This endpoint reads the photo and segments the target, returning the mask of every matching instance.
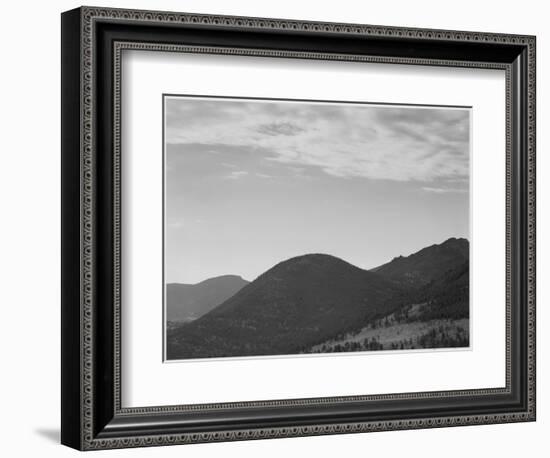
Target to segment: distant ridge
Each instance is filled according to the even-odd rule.
[[[243,287],[249,283],[238,275],[224,275],[205,280],[196,284],[190,284],[170,283],[166,285],[166,305],[167,321],[189,321],[198,318],[211,310],[233,295]]]

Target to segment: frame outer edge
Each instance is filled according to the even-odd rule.
[[[81,103],[80,99],[81,87],[81,56],[80,33],[81,18],[79,8],[62,14],[61,23],[61,153],[61,257],[62,261],[61,274],[61,443],[76,449],[82,449],[81,432],[82,405],[81,366],[83,360],[81,349],[82,330],[81,315],[81,200]]]
[[[527,370],[528,396],[528,419],[536,422],[536,399],[537,395],[536,384],[536,36],[529,39],[527,46],[528,71],[527,76],[527,111],[528,135],[527,144],[528,168],[527,172],[528,188],[528,212],[527,216],[528,244],[527,250],[528,260],[528,307],[528,366]]]
[[[531,35],[525,35],[470,31],[431,29],[351,23],[323,22],[319,21],[241,16],[233,16],[150,10],[136,10],[121,8],[83,6],[82,10],[86,19],[103,19],[154,24],[158,23],[221,27],[230,27],[262,30],[281,30],[313,33],[317,32],[358,35],[379,36],[398,38],[411,38],[425,40],[437,40],[469,42],[475,43],[479,42],[494,43],[506,45],[526,45],[536,38]]]
[[[95,156],[94,151],[94,138],[95,134],[94,121],[95,112],[94,67],[94,32],[89,7],[81,7],[79,11],[80,17],[79,41],[81,49],[80,59],[80,80],[81,90],[80,94],[81,124],[80,128],[81,152],[81,258],[81,328],[84,332],[80,342],[82,355],[81,366],[81,393],[80,444],[81,450],[97,449],[94,445],[94,405],[95,401],[94,388],[94,337],[95,333],[93,320],[95,303],[94,304],[95,280],[94,275],[95,261],[94,250],[95,226],[96,175],[94,171]]]
[[[82,178],[81,201],[82,229],[81,257],[81,281],[80,285],[82,314],[79,321],[79,348],[81,355],[78,368],[80,389],[79,407],[80,421],[80,449],[124,448],[129,447],[237,440],[375,431],[526,421],[535,419],[535,350],[534,337],[535,315],[535,183],[535,38],[531,36],[391,27],[350,24],[320,23],[305,21],[236,17],[88,7],[81,7],[80,12],[81,67],[79,72],[81,87],[81,167],[80,174]],[[527,97],[528,135],[528,193],[527,200],[528,214],[526,223],[528,227],[528,276],[527,295],[528,355],[527,374],[529,381],[527,387],[528,405],[525,411],[490,415],[460,416],[435,418],[419,418],[412,420],[321,425],[323,426],[294,427],[245,430],[229,430],[218,433],[177,434],[163,434],[156,436],[125,437],[109,439],[95,439],[93,431],[93,413],[94,395],[92,383],[93,377],[92,319],[93,303],[93,220],[94,195],[93,156],[93,67],[93,24],[96,19],[147,24],[163,23],[234,27],[242,29],[291,29],[303,32],[324,32],[432,40],[464,42],[484,42],[505,45],[524,46],[528,51]]]

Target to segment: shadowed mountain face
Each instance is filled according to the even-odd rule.
[[[469,262],[465,261],[443,272],[440,276],[433,280],[428,284],[420,288],[416,295],[416,302],[426,304],[422,307],[420,317],[425,320],[442,318],[449,319],[456,319],[469,318]]]
[[[461,313],[464,309],[464,295],[468,287],[468,241],[463,239],[451,239],[441,244],[426,248],[406,258],[401,257],[370,271],[361,269],[333,256],[322,254],[310,254],[290,259],[278,264],[197,320],[168,330],[167,341],[167,358],[172,359],[291,354],[310,351],[312,347],[342,334],[355,330],[420,301],[426,302],[421,313],[437,315],[432,309],[430,300],[440,297],[439,303],[444,303],[452,309],[458,302]],[[438,307],[433,300],[433,309]]]
[[[402,256],[395,258],[388,263],[371,270],[404,285],[411,285],[416,286],[429,284],[432,281],[447,271],[465,263],[469,261],[469,241],[463,238],[451,238],[441,244],[429,246],[407,257]]]
[[[198,318],[211,310],[232,296],[249,283],[240,277],[235,275],[227,275],[209,279],[197,284],[184,284],[172,283],[166,285],[166,305],[167,321],[189,321]]]
[[[340,259],[327,255],[313,254],[290,259],[279,264],[263,274],[218,307],[201,318],[174,331],[168,349],[168,359],[261,355],[298,353],[302,348],[315,344],[320,335],[331,334],[377,312],[395,291],[395,286],[377,274],[360,269]]]

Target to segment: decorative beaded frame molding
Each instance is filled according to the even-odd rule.
[[[242,17],[236,17],[81,7],[80,34],[81,154],[81,193],[80,346],[80,440],[77,448],[84,450],[269,438],[437,427],[525,421],[535,420],[535,38],[531,36],[360,25]],[[208,26],[257,30],[292,30],[306,32],[327,32],[374,37],[406,37],[422,40],[434,39],[455,42],[480,42],[523,45],[527,48],[528,88],[527,176],[528,184],[527,211],[527,254],[528,266],[527,283],[528,311],[527,334],[528,344],[527,373],[527,409],[522,412],[400,420],[323,424],[306,426],[239,429],[200,433],[164,434],[130,437],[96,438],[94,423],[94,348],[93,344],[94,296],[94,209],[97,204],[94,186],[94,87],[94,23],[99,20],[113,20],[131,23],[162,24],[204,24]],[[510,393],[510,340],[511,302],[510,293],[511,251],[510,162],[511,158],[510,117],[511,94],[509,65],[478,62],[330,54],[286,51],[126,42],[116,42],[114,53],[114,123],[113,127],[114,221],[114,246],[115,272],[113,296],[115,305],[114,328],[114,382],[115,410],[118,415],[167,413],[247,407],[310,405],[380,399],[416,399],[451,396],[469,396],[481,394]],[[135,408],[122,408],[120,400],[120,192],[120,126],[121,54],[124,49],[139,50],[302,58],[306,59],[339,60],[420,65],[457,66],[476,68],[494,68],[506,71],[507,136],[506,141],[507,172],[506,237],[506,336],[506,388],[444,392],[429,392],[367,396],[267,401],[260,402]]]

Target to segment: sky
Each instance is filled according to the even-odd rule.
[[[362,268],[373,268],[400,255],[409,255],[425,247],[452,237],[469,237],[469,193],[470,109],[464,108],[427,107],[357,103],[344,103],[165,96],[165,277],[167,282],[195,283],[220,275],[239,275],[250,281],[283,260],[308,253],[324,253],[336,256]]]

